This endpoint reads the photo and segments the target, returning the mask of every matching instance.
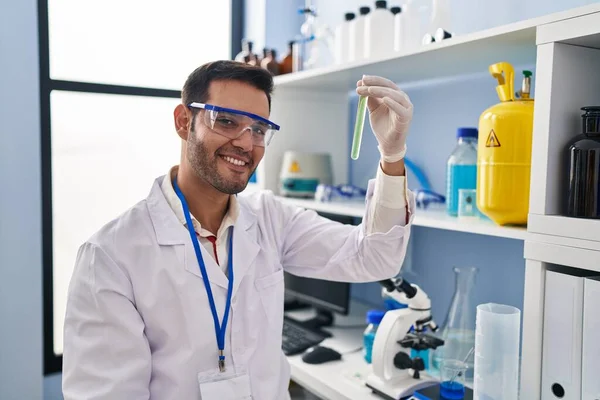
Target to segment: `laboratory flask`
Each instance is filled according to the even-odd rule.
[[[464,361],[467,366],[467,377],[472,377],[473,373],[474,362],[473,353],[469,354],[475,343],[475,332],[476,308],[473,299],[473,289],[478,271],[476,267],[454,267],[453,269],[455,276],[455,290],[449,310],[441,329],[441,338],[445,341],[444,345],[437,348],[433,353],[432,360],[433,368],[439,370],[443,360],[457,360]]]

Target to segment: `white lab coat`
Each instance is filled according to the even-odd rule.
[[[394,276],[399,272],[409,237],[410,225],[397,225],[387,232],[365,236],[363,227],[338,224],[305,210],[280,202],[269,191],[238,197],[240,212],[233,231],[233,259],[234,277],[233,296],[225,342],[226,372],[219,373],[217,363],[217,345],[212,316],[197,260],[188,232],[169,206],[160,188],[162,177],[156,180],[148,197],[104,227],[80,248],[69,291],[64,331],[63,388],[65,400],[142,400],[222,400],[239,399],[276,400],[288,398],[290,368],[281,350],[284,295],[283,271],[307,277],[354,282],[376,281]],[[209,253],[201,245],[219,318],[223,316],[228,279]],[[371,200],[374,184],[371,180],[366,201]],[[415,206],[411,196],[410,210]]]

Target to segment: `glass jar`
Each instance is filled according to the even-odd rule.
[[[571,217],[600,219],[600,106],[590,106],[580,108],[585,112],[582,116],[582,132],[567,144],[569,165],[567,215]]]
[[[367,318],[366,318],[368,325],[364,332],[363,337],[364,344],[363,349],[363,353],[365,361],[370,364],[372,361],[372,349],[378,327],[385,314],[385,311],[379,310],[371,310],[367,312]]]

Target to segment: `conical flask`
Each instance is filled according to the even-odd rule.
[[[432,361],[434,369],[439,370],[442,360],[456,360],[465,361],[468,367],[467,372],[467,377],[472,377],[474,365],[473,353],[469,354],[475,343],[475,330],[476,308],[473,299],[473,289],[478,269],[474,267],[454,267],[453,270],[455,274],[455,290],[449,310],[441,329],[441,336],[445,343],[444,345],[438,348],[433,352]]]

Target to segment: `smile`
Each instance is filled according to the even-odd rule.
[[[222,156],[220,157],[229,163],[238,166],[246,166],[248,163],[242,160],[237,159],[229,156]]]

